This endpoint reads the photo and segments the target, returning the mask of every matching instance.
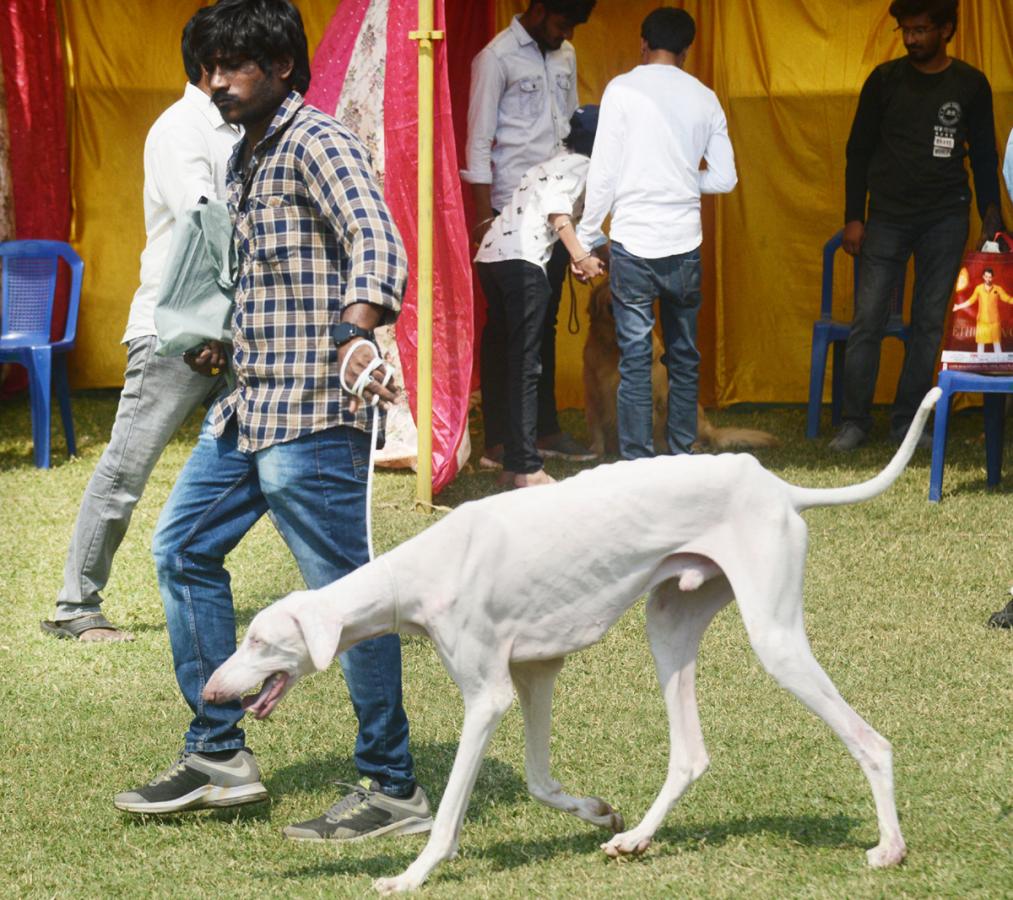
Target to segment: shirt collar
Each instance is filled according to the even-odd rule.
[[[300,109],[306,104],[303,97],[298,91],[292,90],[278,108],[264,136],[254,149],[251,160],[259,155],[258,151],[275,138],[282,131],[286,129]],[[237,174],[241,173],[240,162],[246,142],[245,138],[236,144],[229,162],[229,168],[232,172]]]
[[[527,31],[520,22],[520,15],[515,15],[510,22],[509,29],[517,41],[520,46],[524,46],[528,44],[534,44],[535,40]]]
[[[183,97],[185,101],[198,109],[215,130],[225,125],[237,134],[241,133],[237,127],[225,123],[216,105],[211,101],[210,97],[194,84],[188,82],[185,87]]]

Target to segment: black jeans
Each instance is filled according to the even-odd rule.
[[[881,344],[889,315],[891,292],[903,273],[909,259],[913,254],[915,277],[911,311],[911,332],[895,397],[890,428],[895,433],[905,431],[925,394],[932,386],[945,317],[961,262],[968,231],[967,214],[955,214],[935,221],[912,224],[893,223],[870,215],[865,228],[865,239],[860,253],[854,316],[846,347],[843,408],[843,419],[856,425],[868,434],[872,427],[871,409],[879,369]]]
[[[540,355],[541,367],[537,385],[537,436],[544,437],[560,433],[556,406],[555,385],[556,357],[556,325],[562,290],[569,262],[569,255],[562,243],[557,242],[546,268],[546,272],[549,289],[548,302],[543,321]],[[506,443],[506,435],[509,429],[508,412],[505,402],[501,405],[490,404],[486,399],[485,376],[481,373],[485,437],[485,447]],[[482,338],[482,363],[480,372],[484,374],[487,351],[487,338],[484,330]],[[490,342],[492,347],[505,347],[505,341],[502,335],[494,335]],[[506,366],[505,358],[494,363],[502,368]]]
[[[528,475],[542,468],[542,461],[535,444],[537,433],[540,377],[543,372],[542,352],[545,321],[552,297],[548,276],[540,267],[524,260],[507,260],[499,262],[476,264],[479,278],[488,303],[488,313],[481,346],[481,374],[483,414],[486,425],[486,446],[502,442],[504,446],[504,470]],[[490,421],[496,423],[498,441],[489,436]]]

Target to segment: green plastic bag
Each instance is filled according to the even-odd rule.
[[[233,226],[226,204],[216,200],[204,201],[185,213],[175,226],[170,249],[154,311],[154,318],[158,341],[155,352],[162,356],[180,355],[199,348],[209,340],[232,344],[231,326],[234,304],[233,299],[237,270],[236,252],[232,238]]]

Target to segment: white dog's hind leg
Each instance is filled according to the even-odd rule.
[[[611,857],[644,852],[672,806],[693,782],[705,772],[709,763],[700,726],[695,691],[695,663],[701,638],[716,613],[733,598],[725,578],[710,580],[688,596],[679,589],[674,579],[663,582],[652,590],[647,606],[647,630],[669,718],[670,754],[666,779],[659,794],[640,823],[628,832],[618,834],[601,847]]]
[[[802,578],[800,572],[776,599],[740,594],[737,601],[753,647],[764,666],[780,685],[794,694],[835,732],[858,762],[870,784],[876,807],[880,837],[880,844],[866,852],[869,866],[882,867],[899,864],[907,852],[900,829],[895,805],[891,748],[889,742],[876,732],[848,705],[814,657],[804,631],[801,613]]]
[[[511,663],[511,674],[524,714],[526,779],[529,791],[534,798],[545,805],[561,810],[600,827],[616,832],[623,828],[623,818],[610,804],[598,797],[576,797],[564,792],[561,785],[550,775],[550,745],[552,698],[556,678],[563,665],[563,658],[543,661],[517,662]]]
[[[420,855],[399,876],[376,879],[374,888],[382,894],[414,890],[424,882],[434,867],[456,853],[461,825],[480,765],[489,741],[501,719],[513,702],[513,692],[506,670],[492,679],[487,671],[456,674],[459,685],[470,682],[482,687],[468,691],[464,697],[464,720],[457,754],[435,818],[430,838]]]

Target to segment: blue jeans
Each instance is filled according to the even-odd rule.
[[[308,588],[319,588],[347,574],[369,560],[364,515],[370,437],[363,432],[342,426],[315,433],[253,453],[238,451],[235,418],[217,440],[206,423],[160,517],[152,545],[179,687],[194,716],[184,741],[187,752],[219,751],[244,747],[244,731],[238,726],[243,712],[238,702],[216,705],[204,702],[201,692],[211,675],[236,648],[234,609],[225,557],[267,510],[295,558]],[[402,796],[414,789],[408,722],[402,704],[400,638],[395,634],[361,642],[339,656],[359,725],[354,759],[361,775],[378,780],[385,793]]]
[[[968,233],[968,216],[962,213],[931,222],[905,224],[885,221],[870,214],[860,255],[854,316],[846,347],[844,376],[843,419],[856,425],[867,434],[872,428],[871,410],[879,368],[881,345],[890,310],[891,295],[912,254],[914,258],[915,278],[911,310],[911,331],[896,392],[891,419],[891,432],[898,433],[905,431],[925,394],[932,386],[945,318],[961,262]]]
[[[651,376],[655,297],[659,304],[669,388],[666,433],[669,451],[673,454],[689,453],[696,438],[699,366],[700,355],[696,347],[697,317],[701,302],[700,288],[701,272],[699,247],[686,253],[655,259],[645,259],[630,254],[619,243],[613,243],[611,251],[610,282],[620,359],[619,367],[620,381],[617,396],[617,425],[620,454],[625,460],[653,456],[652,419],[653,408]]]

